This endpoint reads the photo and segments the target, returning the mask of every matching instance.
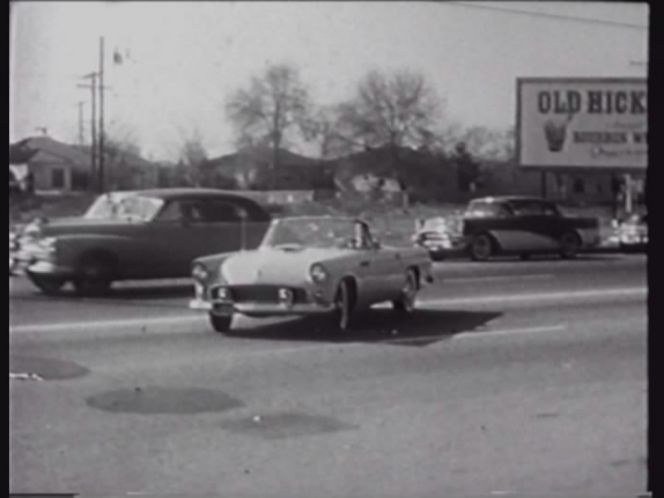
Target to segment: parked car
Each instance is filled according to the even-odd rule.
[[[19,247],[18,236],[16,232],[10,230],[9,235],[9,274],[10,276],[14,274],[17,268],[18,264],[17,258],[17,254]]]
[[[632,215],[618,226],[618,236],[620,249],[625,252],[638,251],[645,251],[648,243],[648,232],[647,213],[643,213]]]
[[[422,247],[429,251],[431,258],[435,261],[441,260],[446,256],[460,252],[463,248],[461,238],[451,236],[459,230],[458,226],[460,219],[454,216],[444,217],[440,216],[423,220],[418,228],[412,237],[412,241],[417,245]]]
[[[25,273],[35,286],[47,294],[56,292],[70,280],[80,294],[98,294],[107,290],[113,281],[132,279],[175,278],[189,276],[191,262],[200,255],[257,247],[269,225],[270,216],[259,204],[245,197],[218,190],[190,188],[113,192],[99,196],[82,217],[65,219],[37,220],[24,228],[17,257],[25,267]]]
[[[334,326],[341,331],[351,328],[355,311],[378,302],[389,301],[398,313],[407,314],[413,312],[416,293],[424,283],[433,281],[430,258],[425,250],[415,247],[383,247],[374,237],[367,223],[352,217],[290,217],[274,220],[259,247],[254,250],[212,255],[195,259],[191,272],[195,285],[195,298],[190,303],[190,308],[208,312],[213,330],[223,333],[231,329],[234,314],[253,316],[327,314],[333,318]]]
[[[599,245],[599,219],[564,215],[555,203],[535,197],[515,196],[479,197],[471,201],[462,216],[456,220],[448,218],[444,230],[440,230],[451,246],[467,253],[473,260],[484,261],[495,255],[508,254],[520,255],[524,260],[532,254],[543,253],[557,253],[564,258],[574,258],[579,251]]]

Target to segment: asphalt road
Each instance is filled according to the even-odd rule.
[[[42,297],[21,277],[10,278],[10,405],[10,492],[74,492],[86,495],[182,494],[268,497],[357,496],[422,497],[472,495],[560,495],[635,496],[646,491],[647,467],[647,307],[646,261],[643,255],[603,254],[566,261],[547,259],[529,261],[445,262],[435,265],[438,282],[421,293],[417,314],[405,322],[396,322],[388,309],[378,308],[362,317],[357,331],[345,337],[333,337],[314,320],[239,320],[232,338],[210,332],[205,317],[187,310],[188,285],[122,285],[108,298]]]

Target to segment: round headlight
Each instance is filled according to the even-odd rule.
[[[195,264],[192,268],[191,274],[193,279],[200,281],[205,281],[209,277],[209,273],[207,269],[204,265],[200,264]]]
[[[324,266],[319,263],[316,263],[311,266],[309,271],[309,275],[311,279],[314,283],[320,283],[325,281],[328,277],[328,273]]]

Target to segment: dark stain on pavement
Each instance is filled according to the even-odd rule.
[[[106,411],[126,413],[149,414],[194,414],[206,412],[217,412],[229,410],[243,406],[242,402],[222,392],[213,390],[193,388],[137,387],[133,389],[118,390],[106,392],[86,398],[86,403],[91,407]]]
[[[543,412],[535,415],[536,419],[543,419],[556,418],[560,416],[560,414],[556,412]]]
[[[86,375],[90,370],[76,363],[69,361],[65,361],[51,358],[16,355],[10,355],[9,364],[9,370],[13,373],[19,373],[34,374],[44,380],[57,380],[77,378]]]
[[[299,413],[275,413],[277,414],[256,415],[240,419],[222,421],[222,428],[232,432],[252,435],[266,439],[283,439],[355,429],[358,427],[329,417]]]

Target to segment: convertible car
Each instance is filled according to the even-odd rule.
[[[395,312],[406,314],[413,312],[416,294],[424,282],[432,282],[431,260],[426,250],[416,247],[383,247],[372,235],[368,224],[360,220],[343,217],[289,217],[273,220],[260,246],[256,249],[217,254],[196,259],[192,265],[192,276],[194,280],[195,298],[188,304],[191,309],[207,311],[214,331],[222,333],[230,331],[234,314],[261,317],[276,315],[295,315],[322,314],[331,317],[335,328],[343,332],[352,326],[354,311],[380,302],[391,301]]]

